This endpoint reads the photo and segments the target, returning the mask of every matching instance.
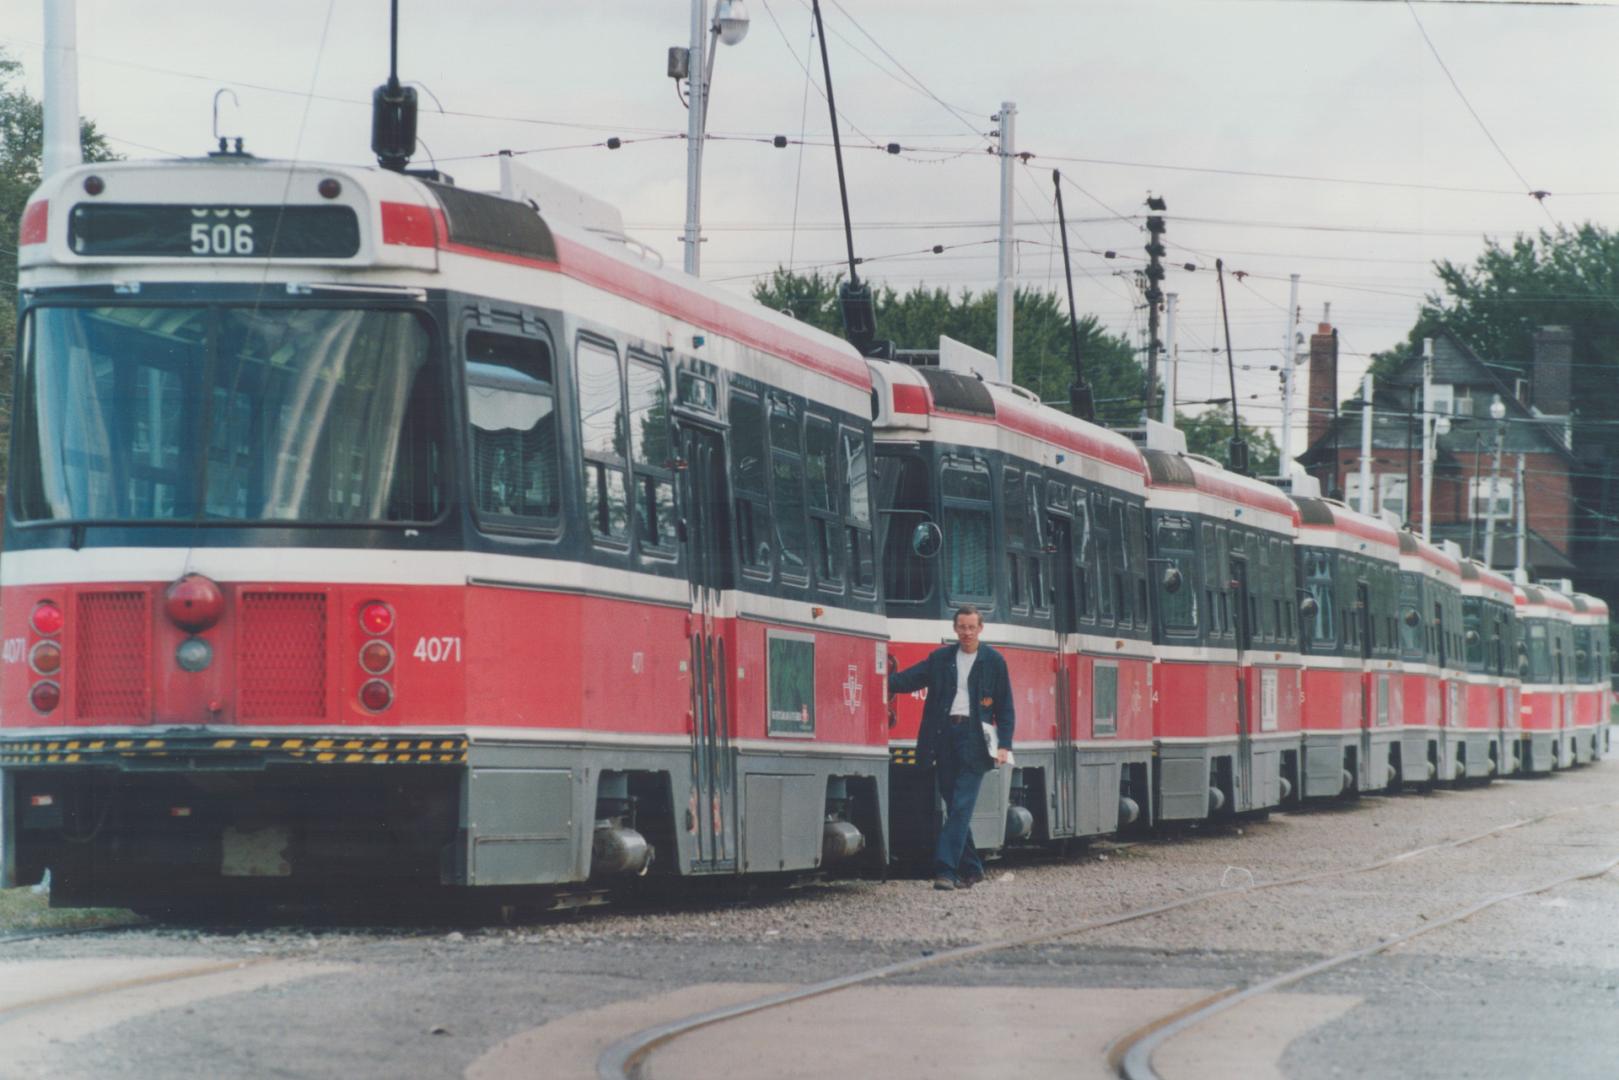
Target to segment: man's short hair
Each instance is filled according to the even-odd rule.
[[[953,616],[952,625],[963,616],[977,616],[980,627],[985,623],[982,614],[974,604],[969,603],[965,603],[958,606]]]

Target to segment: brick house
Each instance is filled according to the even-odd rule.
[[[1434,539],[1454,540],[1468,556],[1483,558],[1491,513],[1496,524],[1492,564],[1505,571],[1514,568],[1518,538],[1516,472],[1520,455],[1524,464],[1527,569],[1531,579],[1571,577],[1578,556],[1574,521],[1576,465],[1572,446],[1571,403],[1572,334],[1566,327],[1544,327],[1536,332],[1528,379],[1517,377],[1511,368],[1486,362],[1456,338],[1443,330],[1434,340],[1431,411],[1449,422],[1449,430],[1437,436],[1432,490]],[[1387,509],[1416,526],[1422,519],[1422,357],[1417,354],[1374,386],[1371,482],[1373,511]],[[1311,338],[1308,449],[1296,460],[1321,483],[1322,491],[1360,507],[1361,397],[1336,403],[1337,337],[1324,323]],[[1495,421],[1490,408],[1497,399],[1504,405],[1504,419]],[[1498,480],[1493,470],[1498,436],[1502,450]]]

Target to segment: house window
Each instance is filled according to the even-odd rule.
[[[1477,520],[1487,520],[1493,516],[1496,520],[1511,519],[1514,514],[1513,483],[1508,477],[1473,477],[1471,481],[1472,504],[1472,517]]]
[[[1451,415],[1455,410],[1455,388],[1448,384],[1431,384],[1428,389],[1428,412],[1440,415]]]

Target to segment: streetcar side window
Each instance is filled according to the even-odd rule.
[[[806,504],[804,492],[805,464],[802,446],[802,411],[798,403],[784,397],[775,397],[770,401],[768,427],[771,451],[771,491],[773,502],[772,524],[780,558],[779,568],[782,580],[807,583],[807,539]]]
[[[617,545],[629,544],[629,503],[627,475],[628,429],[623,398],[623,378],[617,351],[582,337],[576,347],[585,513],[596,538]]]
[[[1094,541],[1087,497],[1082,489],[1074,488],[1073,496],[1074,563],[1079,585],[1078,609],[1081,622],[1093,622],[1096,617],[1096,594],[1094,568]],[[1052,484],[1053,490],[1060,490],[1060,485]]]
[[[972,601],[993,605],[993,503],[989,468],[979,460],[956,458],[945,461],[941,477],[944,547],[948,599],[953,602]]]
[[[858,591],[870,594],[875,589],[876,577],[872,528],[871,485],[871,457],[864,433],[842,427],[840,447],[846,498],[846,524],[847,564],[852,585]]]
[[[1099,622],[1108,625],[1114,624],[1115,609],[1113,604],[1112,565],[1112,538],[1110,533],[1106,501],[1100,493],[1092,492],[1091,525],[1095,553],[1094,566]]]
[[[514,525],[557,522],[561,512],[556,397],[551,348],[543,339],[469,329],[465,341],[468,418],[471,429],[472,502],[477,515],[485,524]]]
[[[838,463],[835,430],[831,422],[820,417],[809,416],[805,428],[805,481],[808,499],[810,547],[817,583],[824,589],[842,592],[844,546],[841,535],[842,527],[839,486],[837,482]]]
[[[1135,592],[1134,605],[1137,629],[1145,632],[1149,630],[1149,616],[1145,529],[1143,507],[1131,504],[1126,511],[1127,531],[1126,535],[1129,549],[1128,564],[1131,569],[1131,582]]]
[[[932,519],[929,469],[924,461],[914,456],[878,455],[877,462],[878,505],[882,507],[880,519],[885,601],[887,605],[914,604],[927,599],[932,592],[934,563],[916,554],[912,547],[912,538],[917,526]]]
[[[1046,564],[1047,531],[1045,524],[1048,520],[1042,499],[1043,480],[1032,472],[1025,476],[1027,527],[1029,603],[1036,614],[1043,614],[1051,609],[1051,591],[1047,584]]]
[[[1160,617],[1165,633],[1171,636],[1195,635],[1197,628],[1197,593],[1193,563],[1194,526],[1186,517],[1166,516],[1157,519],[1154,530],[1156,566],[1160,568],[1157,590]],[[1164,587],[1162,577],[1170,568],[1180,573],[1180,583],[1173,593]]]
[[[733,392],[729,400],[729,415],[731,426],[731,454],[738,548],[743,568],[756,574],[769,574],[771,566],[771,550],[767,504],[767,472],[763,406],[757,397]]]
[[[660,361],[632,353],[628,366],[629,430],[634,474],[636,535],[643,553],[664,558],[673,557],[676,547],[673,462],[674,454],[671,438],[668,386],[664,366]]]
[[[1015,613],[1025,613],[1028,607],[1028,594],[1025,589],[1025,533],[1027,528],[1026,499],[1022,472],[1012,468],[1006,468],[1003,473],[1004,511],[1002,516],[1005,526],[1006,555],[1009,587],[1008,598],[1009,608]]]

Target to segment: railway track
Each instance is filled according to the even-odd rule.
[[[692,1033],[742,1018],[894,978],[1147,919],[1199,904],[1372,872],[1463,847],[1506,833],[1566,817],[1619,807],[1619,800],[1565,808],[1508,822],[1452,840],[1420,846],[1362,864],[1215,889],[1111,915],[983,943],[938,951],[924,956],[859,971],[645,1028],[613,1042],[597,1059],[598,1080],[638,1080],[654,1052]],[[1396,947],[1418,937],[1458,923],[1505,902],[1607,874],[1619,865],[1619,856],[1606,862],[1521,888],[1492,895],[1431,920],[1420,927],[1239,988],[1225,989],[1143,1024],[1117,1043],[1110,1054],[1110,1063],[1128,1080],[1157,1080],[1151,1064],[1153,1053],[1168,1040],[1250,999]]]

